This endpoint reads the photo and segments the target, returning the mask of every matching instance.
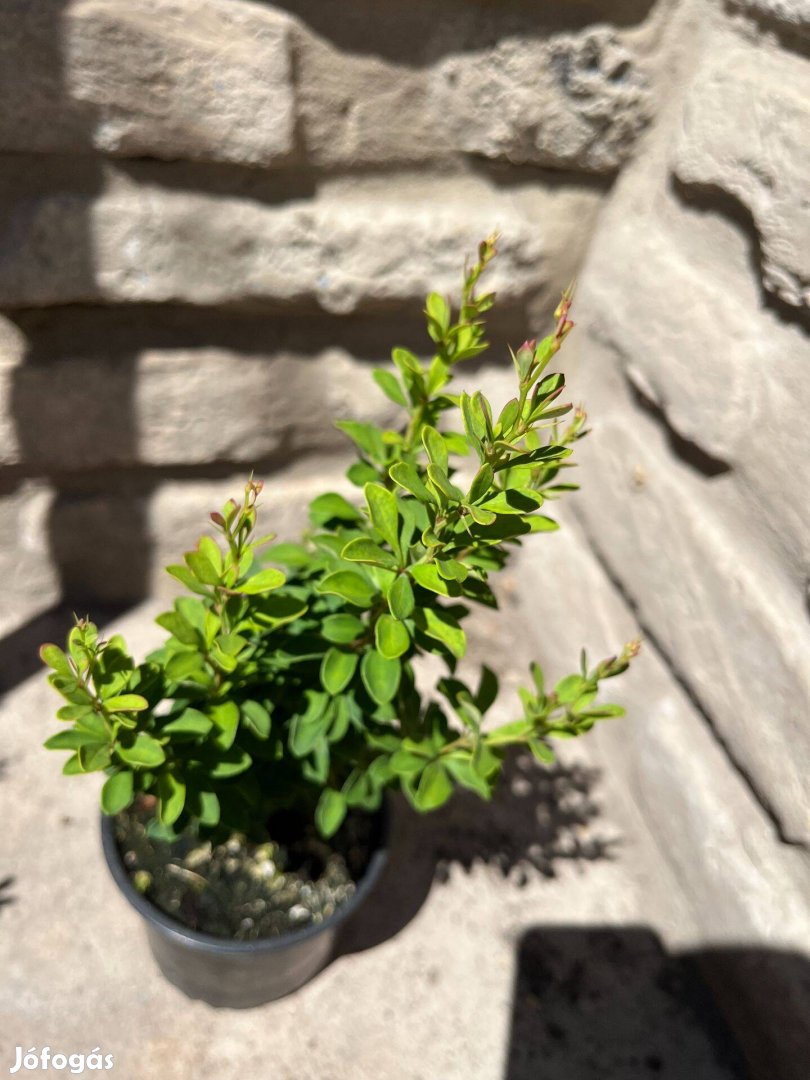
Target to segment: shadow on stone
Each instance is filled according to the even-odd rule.
[[[14,876],[6,876],[0,880],[0,914],[2,914],[3,907],[9,906],[15,902],[15,897],[11,894],[10,890],[14,884],[15,880]]]
[[[15,902],[15,898],[10,891],[15,882],[15,878],[10,875],[0,878],[0,914],[2,914],[2,908]],[[0,759],[0,782],[4,777],[6,768],[6,764],[5,760]]]
[[[504,1080],[637,1080],[659,1077],[669,1080],[798,1080],[805,1077],[808,1058],[807,999],[810,994],[810,965],[805,957],[767,950],[715,949],[669,954],[656,934],[646,927],[559,927],[535,927],[522,936],[518,948],[511,1029]],[[785,1003],[781,1022],[776,1024],[764,1001],[776,991]]]
[[[530,876],[555,877],[557,865],[564,861],[590,861],[612,857],[618,838],[598,835],[588,829],[600,812],[593,793],[599,772],[577,765],[543,768],[529,755],[516,755],[507,759],[499,789],[489,804],[471,793],[460,790],[442,810],[421,816],[400,796],[393,803],[389,864],[359,918],[351,920],[342,931],[335,956],[369,949],[394,936],[414,918],[427,898],[433,882],[443,883],[454,865],[470,871],[477,865],[489,866],[519,888],[528,883]]]
[[[437,20],[435,7],[431,0],[390,0],[383,10],[375,0],[361,0],[336,8],[319,0],[285,0],[279,7],[296,16],[314,32],[344,51],[370,54],[411,67],[428,66],[450,53],[474,51],[488,47],[509,34],[531,39],[554,33],[577,31],[604,20],[604,7],[593,0],[570,0],[565,4],[536,5],[523,0],[502,0],[496,5],[480,0],[452,0],[442,5],[442,17]],[[610,11],[610,22],[616,26],[630,26],[641,22],[650,12],[654,0],[613,0]]]

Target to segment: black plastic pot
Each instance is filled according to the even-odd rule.
[[[113,878],[127,900],[143,918],[151,951],[165,977],[187,995],[220,1007],[249,1008],[285,996],[302,986],[326,966],[332,957],[338,928],[355,914],[378,880],[387,860],[388,812],[385,805],[379,815],[378,844],[352,897],[324,922],[279,937],[248,941],[233,941],[190,929],[163,912],[135,889],[123,864],[116,839],[113,818],[102,816],[101,832],[104,855]]]

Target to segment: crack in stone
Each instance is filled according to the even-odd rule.
[[[710,478],[730,472],[732,467],[729,462],[708,452],[696,442],[681,434],[671,422],[664,407],[647,394],[623,366],[622,371],[635,403],[641,410],[662,428],[671,451],[680,460],[705,476]]]
[[[632,613],[642,632],[645,643],[652,647],[664,664],[673,680],[686,697],[724,754],[730,766],[742,781],[749,793],[772,827],[779,843],[803,850],[810,850],[810,846],[787,836],[777,813],[758,786],[755,779],[744,765],[736,757],[727,738],[721,731],[674,657],[666,648],[653,627],[644,619],[638,602],[614,569],[596,537],[579,511],[573,509],[573,515],[598,565],[623,602]]]
[[[713,214],[724,218],[737,226],[748,245],[750,266],[758,285],[763,306],[770,311],[784,324],[796,326],[806,331],[810,330],[810,310],[790,303],[765,286],[767,276],[760,232],[753,214],[748,206],[733,193],[715,183],[686,181],[673,172],[669,179],[670,190],[674,196],[687,206],[704,214]]]

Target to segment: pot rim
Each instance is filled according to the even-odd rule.
[[[278,936],[239,941],[192,929],[163,911],[154,903],[136,890],[123,863],[114,830],[114,817],[101,814],[101,838],[104,857],[113,879],[127,901],[144,919],[149,925],[164,937],[195,951],[239,954],[280,952],[335,929],[357,909],[376,884],[388,860],[388,845],[390,826],[389,803],[385,799],[378,813],[381,825],[379,846],[373,851],[365,872],[358,882],[352,896],[323,921]]]

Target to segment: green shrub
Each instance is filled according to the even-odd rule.
[[[496,415],[484,395],[450,392],[455,365],[485,351],[483,314],[493,305],[493,293],[476,294],[478,280],[495,252],[493,237],[481,244],[476,264],[466,274],[457,311],[435,292],[426,299],[427,330],[436,349],[427,366],[405,348],[393,349],[394,369],[373,372],[381,391],[403,410],[403,422],[395,431],[349,420],[338,424],[358,450],[347,478],[363,492],[358,504],[334,492],[319,495],[309,507],[312,530],[300,544],[269,544],[273,536],[255,537],[260,482],[248,481],[243,498],[210,515],[219,539],[206,536],[169,571],[189,592],[157,620],[169,635],[162,647],[136,665],[119,635],[102,642],[94,625],[81,619],[69,633],[66,653],[53,644],[41,647],[51,683],[67,701],[56,715],[69,725],[44,745],[70,751],[64,773],[107,772],[100,800],[105,814],[121,812],[140,792],[156,796],[156,833],[167,836],[194,822],[258,833],[274,808],[294,807],[312,815],[325,837],[335,832],[349,807],[376,809],[386,788],[399,786],[419,811],[442,806],[458,784],[489,799],[508,747],[523,744],[543,763],[554,760],[550,739],[583,735],[600,719],[621,715],[619,706],[595,704],[599,682],[623,672],[638,648],[633,642],[618,656],[568,676],[547,691],[538,665],[531,666],[532,685],[520,691],[522,716],[499,727],[484,724],[497,692],[497,677],[485,667],[474,689],[454,674],[466,647],[465,622],[472,604],[497,605],[489,582],[524,536],[558,528],[544,512],[546,502],[576,488],[563,480],[575,442],[585,434],[585,413],[558,403],[565,377],[545,372],[569,331],[570,291],[563,295],[552,333],[538,343],[526,342],[513,356],[518,392]],[[439,655],[449,673],[436,684],[437,697],[424,698],[416,688],[413,661],[425,652]],[[461,485],[453,462],[462,455],[475,461],[472,481]]]

